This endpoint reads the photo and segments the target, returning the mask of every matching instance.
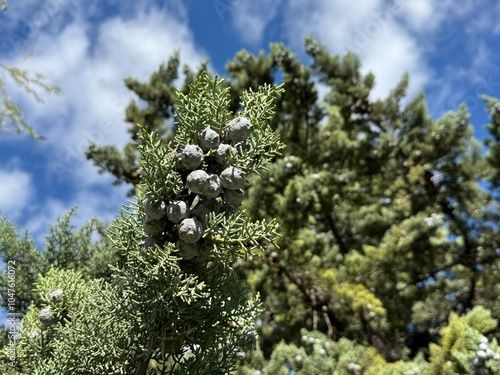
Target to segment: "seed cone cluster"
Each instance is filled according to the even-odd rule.
[[[40,310],[38,317],[41,323],[45,326],[50,326],[58,322],[59,319],[53,310],[53,305],[61,303],[64,299],[64,293],[62,289],[57,289],[50,293],[49,298],[50,304]]]
[[[207,217],[210,212],[217,214],[221,212],[233,213],[242,202],[245,197],[245,184],[246,172],[231,164],[234,155],[245,148],[246,141],[254,129],[249,119],[242,117],[237,117],[229,123],[225,134],[220,134],[209,126],[205,127],[198,135],[197,144],[187,144],[183,146],[178,146],[171,152],[175,162],[175,167],[185,185],[184,191],[174,200],[166,201],[161,197],[155,196],[147,197],[144,204],[144,212],[146,216],[143,223],[143,230],[147,237],[142,244],[146,248],[156,245],[162,245],[168,241],[176,243],[177,255],[187,261],[195,260],[201,263],[206,263],[209,257],[208,248],[203,237]]]

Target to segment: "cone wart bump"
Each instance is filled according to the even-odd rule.
[[[147,235],[152,236],[156,236],[162,233],[164,229],[164,226],[162,222],[148,218],[147,217],[144,221],[143,225],[144,231]]]
[[[214,198],[218,196],[222,193],[222,189],[221,182],[219,176],[213,174],[209,176],[208,182],[209,182],[208,186],[202,194],[207,198],[210,199]]]
[[[57,323],[58,319],[57,318],[51,310],[50,306],[44,307],[46,308],[41,309],[38,316],[41,323],[45,326],[49,326],[54,324]]]
[[[244,199],[245,198],[245,194],[244,190],[240,189],[236,190],[225,189],[224,192],[223,198],[225,203],[236,207],[240,205]]]
[[[231,145],[225,144],[220,144],[217,149],[215,155],[215,159],[218,163],[223,165],[228,162],[231,156],[231,153],[236,153],[236,151]]]
[[[187,186],[191,192],[198,194],[202,194],[209,186],[209,177],[208,173],[202,170],[196,170],[192,172],[187,176]]]
[[[198,250],[199,252],[198,246],[194,243],[190,243],[183,241],[179,241],[178,244],[179,255],[184,259],[186,260],[190,260],[196,256],[198,255]]]
[[[62,301],[64,297],[64,293],[62,289],[57,289],[52,292],[51,292],[49,296],[49,300],[53,303],[58,303]]]
[[[187,185],[190,191],[194,193],[202,195],[209,199],[214,198],[218,196],[222,193],[222,189],[221,182],[219,176],[213,174],[211,175],[202,170],[197,170],[190,173],[187,177]]]
[[[199,146],[195,145],[187,144],[184,148],[182,152],[179,156],[179,162],[180,166],[188,170],[193,170],[197,168],[202,164],[204,155],[202,150]]]

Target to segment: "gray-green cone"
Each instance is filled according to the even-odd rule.
[[[179,156],[179,165],[188,170],[193,170],[199,167],[203,161],[204,154],[202,150],[199,146],[190,144],[185,146],[182,152]]]
[[[187,243],[194,243],[201,239],[203,232],[203,225],[195,218],[187,218],[180,223],[178,232],[179,234],[179,238]]]
[[[41,309],[38,316],[41,323],[45,326],[49,326],[55,324],[58,320],[51,310],[50,306],[48,306],[42,309]]]
[[[161,219],[164,215],[166,211],[166,205],[164,201],[160,198],[156,197],[149,197],[146,201],[144,208],[144,211],[147,216],[152,219],[157,220]]]
[[[204,151],[215,149],[219,146],[220,142],[220,139],[219,134],[208,126],[200,133],[199,138],[199,143],[201,147]]]
[[[224,188],[232,190],[244,189],[245,185],[245,179],[246,175],[243,171],[236,167],[230,166],[220,173],[220,178],[221,182]]]
[[[168,204],[167,209],[167,218],[174,223],[179,223],[184,219],[188,217],[189,217],[190,210],[186,202],[180,200],[178,201],[173,201]]]
[[[250,120],[244,117],[238,117],[234,119],[229,123],[228,132],[228,138],[235,142],[238,142],[246,140],[253,130],[253,126],[250,121]]]

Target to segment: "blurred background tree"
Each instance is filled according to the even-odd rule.
[[[59,94],[61,89],[47,83],[43,74],[39,73],[31,73],[25,69],[0,63],[0,68],[12,82],[26,93],[34,98],[38,102],[44,102],[40,92],[51,94]],[[0,77],[0,131],[6,131],[9,125],[15,129],[17,133],[27,132],[31,136],[36,139],[43,139],[43,136],[39,135],[32,126],[27,123],[23,115],[23,110],[21,106],[13,101],[7,89],[5,80]],[[27,58],[33,57],[28,55]]]
[[[0,70],[4,73],[0,80],[0,131],[6,131],[9,124],[19,133],[26,132],[35,139],[44,139],[41,135],[37,134],[34,128],[27,123],[24,118],[22,107],[13,101],[6,86],[7,80],[2,77],[7,77],[18,87],[26,93],[34,98],[38,102],[43,102],[42,92],[49,94],[58,94],[62,91],[57,87],[47,83],[43,74],[39,73],[31,73],[25,69],[0,63]],[[0,11],[5,12],[8,10],[8,2],[5,0],[0,3]],[[29,54],[26,59],[32,58],[32,54]]]

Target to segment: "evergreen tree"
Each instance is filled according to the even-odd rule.
[[[491,177],[489,181],[494,189],[500,188],[500,101],[495,98],[484,96],[483,99],[488,110],[492,122],[486,127],[493,139],[487,139],[486,144],[490,149],[487,156],[488,162],[493,170]]]
[[[269,249],[265,263],[243,269],[249,284],[262,295],[267,314],[263,316],[261,333],[264,341],[264,353],[268,355],[277,338],[298,343],[300,328],[320,330],[333,339],[345,337],[365,346],[373,346],[388,360],[397,360],[420,351],[426,353],[429,342],[439,340],[440,329],[445,326],[451,312],[462,314],[479,305],[497,312],[496,299],[485,284],[499,278],[495,265],[498,258],[498,228],[491,222],[499,203],[479,183],[490,178],[491,170],[478,142],[473,139],[466,108],[462,107],[438,120],[429,118],[423,94],[419,94],[403,107],[399,103],[404,96],[408,79],[406,75],[386,100],[371,100],[369,95],[374,83],[373,75],[361,76],[358,57],[349,53],[342,58],[330,55],[312,39],[307,39],[306,48],[314,60],[312,68],[322,82],[332,88],[324,100],[328,118],[325,124],[316,126],[319,154],[307,160],[292,154],[276,162],[262,180],[253,184],[247,204],[248,211],[256,218],[277,217],[282,229],[278,250]]]
[[[166,142],[156,133],[139,126],[138,148],[142,162],[142,182],[136,188],[136,201],[127,208],[127,212],[110,226],[108,238],[112,248],[123,258],[123,263],[113,265],[109,283],[97,275],[85,279],[84,266],[92,263],[92,251],[80,251],[87,233],[67,234],[73,241],[63,250],[52,251],[52,242],[48,242],[46,257],[54,266],[34,282],[33,301],[23,318],[13,361],[12,346],[6,345],[2,352],[2,373],[52,374],[229,374],[235,369],[238,353],[252,350],[256,342],[254,322],[261,308],[258,298],[248,298],[248,291],[231,266],[239,257],[248,258],[273,245],[277,228],[275,220],[250,221],[238,207],[245,196],[246,176],[263,171],[284,146],[268,124],[274,115],[275,102],[282,90],[272,85],[242,93],[240,105],[243,111],[235,115],[229,109],[229,90],[221,88],[221,80],[212,80],[202,73],[186,94],[178,92],[176,113],[177,131],[172,141]]]
[[[49,231],[45,238],[43,249],[38,249],[28,232],[21,233],[14,224],[4,218],[0,218],[0,251],[3,266],[0,272],[0,309],[7,312],[7,325],[0,326],[0,348],[12,341],[14,331],[20,320],[28,311],[30,304],[39,304],[41,300],[34,290],[36,280],[47,273],[52,266],[62,269],[78,269],[85,280],[100,278],[109,282],[111,273],[110,264],[120,263],[122,259],[107,238],[103,237],[104,225],[98,220],[94,218],[78,229],[70,222],[76,212],[76,207],[57,220],[56,225],[49,227]]]
[[[38,249],[27,232],[20,234],[15,225],[4,218],[0,218],[0,253],[4,264],[11,262],[15,263],[16,273],[16,296],[14,305],[8,303],[8,270],[5,268],[0,271],[0,304],[5,309],[11,309],[22,315],[26,313],[31,302],[38,302],[32,290],[37,276],[46,274],[52,265],[62,269],[72,269],[81,271],[85,278],[100,278],[109,279],[111,272],[108,264],[117,263],[119,258],[107,239],[98,234],[103,232],[104,226],[99,220],[93,219],[77,230],[71,222],[72,217],[76,214],[76,207],[57,220],[56,225],[49,227],[49,231],[45,238],[44,249]],[[98,235],[98,239],[93,239],[94,235]]]

